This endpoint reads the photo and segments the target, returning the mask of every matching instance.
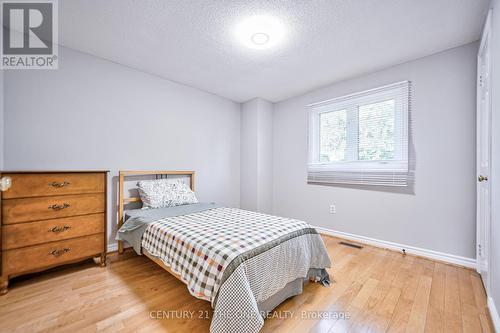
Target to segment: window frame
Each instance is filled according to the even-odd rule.
[[[400,82],[372,89],[309,105],[309,133],[308,156],[308,168],[317,171],[362,172],[408,172],[409,112],[409,80]],[[395,101],[395,122],[394,129],[395,145],[394,160],[359,160],[359,107],[392,99]],[[320,114],[330,112],[337,112],[347,110],[347,130],[346,161],[320,162]]]

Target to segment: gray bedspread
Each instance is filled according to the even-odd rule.
[[[148,225],[163,218],[179,216],[200,212],[211,209],[221,207],[221,206],[214,203],[195,203],[197,204],[184,205],[155,209],[137,209],[125,211],[125,222],[118,231],[116,238],[116,240],[125,241],[133,247],[137,254],[141,255],[141,245],[142,237]]]

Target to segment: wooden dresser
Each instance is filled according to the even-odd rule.
[[[1,172],[0,177],[10,177],[12,183],[10,188],[0,193],[1,212],[0,216],[1,252],[1,267],[0,294],[7,294],[9,278],[22,274],[39,271],[52,267],[94,257],[100,257],[101,267],[106,265],[106,211],[107,171],[79,171],[63,172],[55,171],[33,172]]]

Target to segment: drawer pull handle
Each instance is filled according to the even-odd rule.
[[[54,182],[56,181],[49,183],[49,187],[50,186],[57,188],[60,188],[70,185],[70,182],[65,181],[61,182]]]
[[[71,204],[65,203],[61,205],[55,204],[54,204],[48,207],[48,209],[53,209],[51,210],[57,211],[65,209],[70,207],[70,205]]]
[[[66,253],[71,251],[71,249],[69,248],[64,248],[62,249],[56,249],[49,252],[49,255],[54,255],[52,256],[58,257]]]
[[[54,226],[53,228],[49,229],[49,232],[58,233],[66,231],[70,229],[71,229],[71,227],[66,225],[62,226],[64,227]]]

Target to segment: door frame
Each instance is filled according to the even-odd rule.
[[[476,153],[476,202],[477,200],[476,210],[476,269],[479,273],[486,272],[486,280],[482,274],[483,281],[487,294],[490,294],[491,277],[491,233],[491,184],[488,180],[486,185],[489,186],[488,195],[488,208],[490,217],[487,220],[488,225],[482,226],[480,216],[480,197],[479,195],[480,187],[485,185],[477,180],[481,171],[480,159],[479,152],[479,148]],[[492,65],[493,59],[491,55],[492,14],[492,10],[489,10],[483,30],[477,58],[477,99],[476,122],[476,147],[480,146],[481,142],[479,137],[481,129],[480,117],[481,109],[481,101],[480,96],[481,92],[482,68],[482,56],[487,45],[489,55],[488,59],[489,63],[489,76],[491,79],[492,71]],[[489,128],[489,143],[488,147],[489,161],[489,173],[485,176],[490,176],[491,172],[491,116],[492,112],[491,95],[491,80],[490,83],[490,92],[489,96],[490,102],[488,103],[489,109],[487,113],[487,125]],[[481,260],[480,251],[486,252],[486,264]],[[484,240],[482,237],[482,230],[484,233]]]

